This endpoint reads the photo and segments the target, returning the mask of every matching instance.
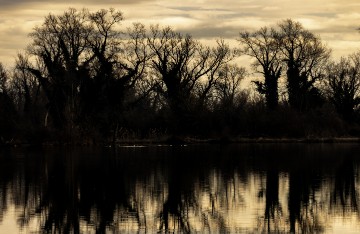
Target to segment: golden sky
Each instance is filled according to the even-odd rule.
[[[360,0],[220,0],[108,0],[15,0],[0,0],[0,61],[8,66],[12,65],[17,53],[21,51],[31,42],[27,35],[35,25],[40,25],[48,13],[60,14],[70,7],[80,9],[84,7],[93,10],[112,7],[121,10],[125,15],[124,27],[132,22],[140,22],[148,25],[156,23],[163,25],[170,25],[184,33],[190,33],[196,38],[206,41],[221,37],[233,45],[240,31],[246,29],[257,29],[262,26],[275,24],[281,20],[289,18],[299,21],[308,29],[321,37],[333,51],[334,58],[346,55],[360,49],[360,34],[357,30],[360,26]]]

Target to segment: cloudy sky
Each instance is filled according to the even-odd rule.
[[[170,25],[177,30],[189,33],[205,42],[221,37],[234,44],[239,31],[246,29],[257,29],[262,26],[275,24],[283,19],[290,18],[299,21],[308,29],[319,35],[333,51],[334,58],[346,55],[360,49],[360,34],[357,30],[360,26],[360,0],[220,0],[108,0],[0,0],[0,61],[7,66],[11,66],[17,53],[23,50],[30,41],[27,36],[35,25],[40,25],[48,13],[60,14],[70,7],[81,8],[85,7],[91,10],[113,7],[122,11],[125,17],[124,26],[133,22],[141,22],[147,24],[158,23],[162,25]]]

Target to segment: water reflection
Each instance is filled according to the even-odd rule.
[[[199,232],[203,233],[266,232],[300,232],[317,233],[339,230],[345,231],[360,227],[359,210],[359,146],[355,144],[309,144],[283,144],[214,146],[160,147],[104,149],[41,149],[3,150],[0,155],[0,231],[19,230],[26,232],[65,233],[86,233],[181,232],[186,233]],[[11,225],[5,220],[17,221]]]

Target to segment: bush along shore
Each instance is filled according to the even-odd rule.
[[[50,14],[30,34],[31,44],[17,55],[13,69],[5,68],[0,62],[0,145],[98,145],[121,144],[170,144],[253,142],[358,142],[360,134],[360,51],[336,61],[332,59],[330,50],[317,35],[306,29],[298,22],[288,19],[282,21],[275,25],[251,31],[239,31],[238,45],[230,47],[224,39],[215,40],[211,46],[194,39],[191,35],[177,32],[169,26],[135,24],[127,28],[120,28],[124,20],[121,12],[114,9],[103,9],[93,12],[86,9],[78,10],[72,8],[59,15]],[[238,56],[246,56],[253,70],[245,69],[246,64],[239,64]]]

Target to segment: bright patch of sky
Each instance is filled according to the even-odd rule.
[[[70,7],[80,9],[84,7],[93,10],[112,7],[121,10],[125,17],[124,26],[129,25],[133,22],[140,22],[147,25],[151,24],[170,25],[175,29],[185,33],[189,33],[200,40],[207,41],[218,38],[226,39],[231,45],[236,45],[236,39],[240,30],[255,30],[263,26],[274,25],[280,21],[289,18],[301,22],[305,27],[321,37],[324,42],[332,49],[334,58],[347,55],[360,49],[360,34],[357,29],[360,25],[360,2],[356,0],[234,0],[140,0],[107,0],[103,1],[87,0],[1,0],[0,5],[0,61],[7,65],[12,65],[17,53],[22,51],[30,42],[28,35],[36,25],[40,25],[48,13],[60,14]]]

